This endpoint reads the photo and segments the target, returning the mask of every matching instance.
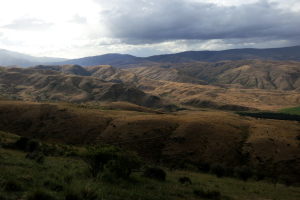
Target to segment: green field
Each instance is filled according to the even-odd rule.
[[[88,200],[106,199],[113,200],[164,200],[223,199],[231,199],[244,200],[257,199],[296,200],[300,199],[300,187],[287,186],[280,184],[275,185],[265,181],[248,180],[247,182],[232,178],[218,178],[214,175],[189,171],[173,170],[172,171],[165,169],[167,173],[166,181],[160,181],[147,178],[143,176],[141,172],[134,172],[128,180],[121,179],[117,179],[109,181],[91,177],[88,173],[86,163],[78,157],[66,156],[46,156],[44,163],[39,163],[34,160],[27,159],[25,152],[5,147],[5,144],[10,143],[19,138],[13,135],[1,133],[0,148],[0,200],[13,200],[17,199],[32,200],[36,199],[59,200],[81,199]],[[209,197],[204,198],[203,195],[199,195],[199,191],[210,191],[220,193],[220,198]],[[193,183],[184,185],[178,182],[179,177],[189,177]]]
[[[286,108],[279,111],[283,113],[293,114],[300,115],[300,106],[298,107]]]

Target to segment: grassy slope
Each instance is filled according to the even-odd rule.
[[[0,148],[0,198],[13,199],[25,199],[30,193],[41,188],[59,199],[64,199],[65,194],[69,191],[95,191],[101,199],[120,200],[145,199],[143,200],[170,199],[178,200],[183,199],[202,199],[194,195],[194,191],[200,188],[210,190],[219,191],[225,199],[260,199],[295,200],[300,198],[300,187],[287,187],[283,185],[277,185],[277,187],[269,183],[252,181],[245,182],[230,178],[217,178],[213,175],[197,173],[185,171],[168,171],[167,182],[160,182],[142,177],[140,173],[133,173],[131,181],[119,181],[113,184],[89,178],[86,174],[86,166],[84,162],[79,159],[63,157],[47,157],[44,164],[38,164],[31,160],[25,159],[25,153],[18,151]],[[5,190],[2,184],[8,181],[13,182],[21,187],[18,192]],[[190,177],[193,183],[192,185],[182,185],[176,180],[183,176]],[[15,139],[11,136],[9,140]]]
[[[160,161],[169,159],[176,162],[185,159],[195,162],[202,161],[210,163],[222,163],[230,167],[245,164],[243,155],[249,155],[247,164],[267,168],[271,161],[280,162],[280,171],[295,178],[300,177],[299,170],[299,139],[299,122],[271,120],[242,117],[233,113],[209,110],[205,111],[183,111],[170,114],[158,114],[142,112],[119,110],[106,110],[79,107],[73,104],[49,104],[14,102],[0,102],[0,109],[0,130],[12,132],[20,135],[38,138],[44,141],[57,143],[80,144],[96,143],[101,142],[115,144],[122,143],[123,147],[136,151],[145,158]]]
[[[279,111],[283,113],[293,114],[300,115],[300,106],[298,107],[286,108]]]

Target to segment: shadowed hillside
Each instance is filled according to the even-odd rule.
[[[175,163],[179,164],[181,161],[195,163],[203,162],[210,163],[221,163],[226,166],[232,167],[246,164],[255,168],[268,169],[273,163],[277,163],[279,172],[296,178],[300,176],[298,170],[300,166],[299,159],[299,136],[300,130],[299,123],[291,121],[283,121],[242,117],[236,114],[218,111],[184,111],[173,114],[160,114],[131,111],[109,110],[96,107],[92,108],[68,104],[48,104],[13,102],[2,102],[0,106],[0,130],[12,132],[25,136],[37,138],[47,141],[72,144],[103,143],[118,145],[136,151],[143,157],[156,162]]]
[[[2,97],[12,98],[33,101],[68,101],[72,102],[95,101],[128,101],[139,105],[153,107],[163,107],[163,103],[159,97],[151,96],[132,86],[125,85],[121,83],[116,83],[104,81],[94,77],[80,76],[70,75],[50,70],[24,69],[13,68],[2,70],[0,77],[0,82],[1,86],[0,88]],[[61,69],[69,69],[70,66],[66,66]],[[70,70],[70,71],[74,74],[74,70]],[[80,68],[76,69],[80,71]]]

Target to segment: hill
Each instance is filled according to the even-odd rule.
[[[161,181],[143,176],[143,172],[133,172],[128,179],[119,179],[111,175],[102,176],[96,179],[89,176],[86,162],[80,155],[79,151],[85,152],[85,149],[80,149],[77,147],[65,145],[54,145],[47,143],[38,143],[43,147],[47,147],[53,150],[43,157],[43,161],[39,161],[27,155],[34,155],[23,150],[10,148],[15,142],[20,141],[20,137],[10,133],[0,132],[1,139],[0,144],[1,157],[0,176],[0,199],[49,199],[53,200],[74,199],[99,199],[130,200],[134,199],[153,200],[167,200],[172,199],[177,200],[216,199],[220,200],[247,199],[260,199],[297,200],[299,196],[299,187],[292,186],[288,187],[282,184],[276,184],[276,187],[268,181],[258,181],[253,178],[246,182],[235,178],[218,178],[214,175],[197,171],[179,170],[170,170],[162,168],[166,174],[166,181]],[[183,178],[190,180],[190,184],[178,182]]]
[[[84,144],[101,144],[101,143],[118,145],[137,152],[147,160],[160,163],[180,165],[180,163],[190,163],[196,165],[200,163],[221,164],[230,168],[247,165],[257,169],[270,170],[276,163],[278,174],[292,176],[294,181],[299,179],[300,175],[298,170],[300,166],[299,159],[299,123],[287,120],[283,123],[279,120],[259,119],[240,116],[234,113],[210,110],[204,111],[183,111],[172,114],[164,114],[127,110],[108,110],[108,108],[94,107],[72,104],[49,104],[0,101],[0,108],[0,130],[15,133],[22,136],[31,137],[54,143],[83,145]]]
[[[154,106],[158,107],[166,102],[170,102],[179,106],[205,107],[226,110],[249,110],[257,109],[274,110],[282,108],[297,106],[300,104],[299,83],[299,62],[267,61],[226,61],[228,62],[210,63],[187,63],[167,66],[142,67],[126,69],[119,69],[108,65],[100,66],[82,67],[78,65],[48,66],[38,66],[26,69],[13,68],[15,69],[3,68],[0,76],[2,96],[31,100],[41,100],[64,101],[80,102],[97,101],[126,101],[144,106]],[[256,80],[256,84],[252,84],[251,80]],[[236,77],[232,82],[229,77]],[[105,97],[106,92],[109,96]],[[151,98],[147,96],[156,96]]]
[[[265,49],[234,49],[219,51],[189,51],[180,53],[152,56],[147,59],[155,62],[164,62],[179,63],[200,61],[207,62],[214,62],[228,60],[246,60],[250,59],[251,60],[255,59],[268,60],[291,60],[300,61],[300,46],[296,46],[292,47],[277,48]]]
[[[26,67],[35,65],[41,63],[54,62],[58,62],[63,61],[66,59],[60,58],[42,57],[36,57],[28,55],[2,49],[0,49],[0,66],[21,66]]]
[[[60,69],[68,73],[66,74],[51,70],[44,70],[31,68],[27,69],[15,68],[4,68],[0,74],[0,89],[2,97],[19,99],[33,101],[62,101],[75,102],[98,101],[126,101],[140,105],[159,108],[164,106],[163,101],[158,97],[149,95],[138,89],[133,86],[126,85],[121,83],[116,83],[104,81],[95,77],[74,75],[71,73],[81,73],[81,67],[75,66],[65,66]],[[59,68],[53,67],[53,68],[57,69]]]
[[[266,60],[273,60],[286,61],[291,60],[296,61],[300,61],[300,46],[296,46],[292,47],[279,48],[265,49],[235,49],[219,51],[190,51],[172,54],[159,55],[155,56],[145,57],[136,57],[131,55],[123,54],[108,54],[96,56],[80,58],[76,59],[72,59],[61,62],[55,63],[51,63],[60,65],[67,64],[76,64],[84,66],[99,65],[111,65],[115,67],[124,68],[140,66],[147,66],[154,65],[158,63],[176,63],[199,62],[215,62],[229,60],[229,61],[242,60],[251,60],[255,59]]]

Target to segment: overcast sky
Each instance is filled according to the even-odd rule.
[[[300,0],[25,0],[3,0],[0,4],[0,49],[7,49],[37,56],[48,56],[73,58],[96,55],[107,53],[126,53],[141,56],[146,56],[155,54],[170,53],[191,50],[217,50],[250,47],[262,48],[300,45]]]

